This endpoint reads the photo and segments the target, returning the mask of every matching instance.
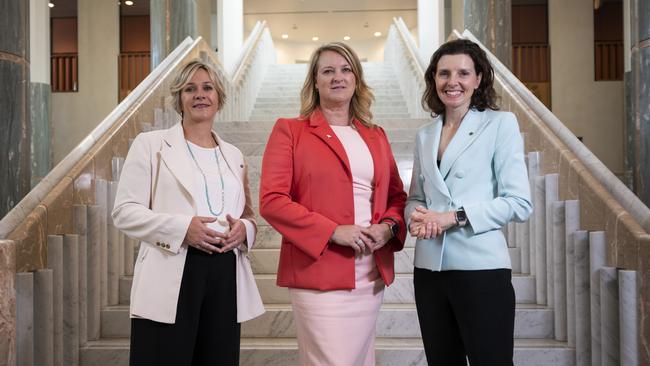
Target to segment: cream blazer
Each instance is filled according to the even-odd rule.
[[[153,131],[139,134],[133,142],[124,164],[119,183],[112,216],[115,226],[129,236],[141,241],[139,252],[135,266],[130,302],[130,316],[144,318],[164,323],[174,323],[183,272],[188,247],[183,242],[192,217],[197,215],[193,166],[186,145],[182,125],[178,123],[170,129]],[[237,209],[230,215],[242,220],[246,227],[247,245],[234,250],[236,257],[237,311],[237,321],[242,322],[263,314],[264,309],[251,268],[248,253],[255,241],[256,227],[248,183],[247,170],[241,151],[234,146],[223,141],[212,131],[214,136],[229,167],[241,184],[239,189],[227,194],[234,195]]]

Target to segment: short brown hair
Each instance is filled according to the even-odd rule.
[[[470,104],[470,108],[475,108],[480,111],[484,111],[487,108],[494,110],[499,110],[497,103],[498,97],[494,88],[494,71],[485,52],[481,49],[479,45],[469,40],[463,39],[456,39],[445,43],[437,49],[432,56],[428,67],[424,75],[426,84],[426,88],[422,98],[422,105],[424,109],[430,111],[433,116],[442,114],[445,110],[445,106],[439,98],[436,90],[435,77],[439,60],[445,55],[451,55],[464,54],[470,57],[473,61],[476,75],[481,75],[481,80],[479,86],[473,93]]]
[[[374,125],[372,121],[373,116],[370,110],[374,97],[369,87],[363,77],[363,69],[360,60],[354,51],[347,45],[341,42],[333,42],[324,45],[315,50],[312,55],[310,60],[308,72],[301,93],[301,106],[300,115],[303,117],[309,117],[314,110],[320,105],[319,97],[315,81],[318,69],[318,62],[321,54],[326,51],[331,51],[340,55],[347,61],[351,68],[356,80],[355,90],[350,103],[350,111],[351,117],[356,119],[365,126],[371,127]]]
[[[197,59],[189,62],[180,68],[170,87],[171,94],[173,101],[172,101],[174,109],[180,114],[183,115],[182,107],[181,94],[183,89],[189,82],[197,70],[202,69],[206,71],[214,85],[218,98],[217,110],[221,110],[226,101],[227,97],[222,83],[217,71],[209,64],[203,61]]]

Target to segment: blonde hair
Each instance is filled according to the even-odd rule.
[[[170,87],[173,107],[180,115],[183,115],[181,95],[183,89],[189,82],[197,70],[201,69],[205,70],[213,83],[218,97],[218,103],[217,110],[221,110],[226,101],[226,96],[223,84],[216,70],[209,64],[203,61],[197,59],[189,62],[182,67],[174,79]]]
[[[355,90],[350,103],[350,115],[364,125],[368,127],[374,127],[372,120],[373,116],[370,107],[374,99],[373,94],[363,78],[363,69],[360,60],[354,51],[347,45],[341,42],[333,42],[324,45],[315,50],[311,57],[307,76],[301,91],[301,106],[300,115],[304,118],[308,118],[315,109],[320,106],[320,101],[315,81],[318,70],[318,62],[321,54],[326,51],[330,51],[335,52],[343,57],[347,61],[351,68],[356,80]]]

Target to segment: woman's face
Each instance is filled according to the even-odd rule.
[[[194,74],[187,84],[183,88],[181,92],[181,101],[184,119],[195,122],[200,122],[208,120],[212,121],[218,110],[218,95],[214,83],[210,78],[208,73],[203,69],[199,68]]]
[[[473,60],[467,54],[456,54],[452,55],[445,55],[440,58],[437,65],[435,80],[437,95],[445,106],[447,110],[452,109],[468,110],[470,106],[473,93],[478,87],[480,83],[482,74],[477,75],[475,71],[475,66]]]
[[[349,104],[354,94],[356,86],[356,78],[351,67],[344,57],[337,53],[332,51],[325,51],[320,54],[317,64],[316,80],[316,87],[318,91],[321,105],[327,106],[328,105]]]

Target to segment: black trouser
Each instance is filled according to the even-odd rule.
[[[467,358],[471,366],[513,366],[513,342],[515,307],[515,296],[511,281],[511,270],[507,269],[467,271],[449,271],[435,272],[425,269],[415,268],[414,273],[415,296],[418,315],[428,365],[454,366],[467,364]]]
[[[232,251],[224,254],[207,254],[189,246],[182,279],[175,323],[167,324],[144,319],[132,319],[130,361],[130,366],[177,366],[222,365],[239,366],[240,325],[237,321],[236,299],[235,256]]]

